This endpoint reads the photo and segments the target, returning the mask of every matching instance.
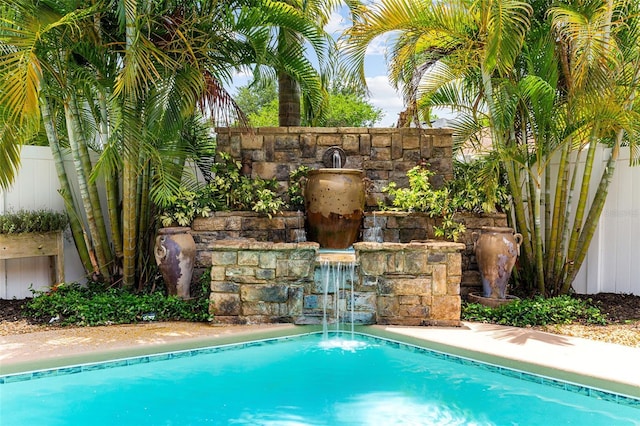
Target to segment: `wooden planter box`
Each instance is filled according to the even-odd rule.
[[[56,232],[42,233],[4,234],[0,234],[0,260],[46,256],[50,257],[52,275],[51,273],[52,284],[64,282],[64,246],[63,242],[62,231],[54,231]]]

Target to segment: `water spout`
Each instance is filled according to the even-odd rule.
[[[335,168],[342,168],[342,159],[339,151],[335,150],[332,155],[332,167]]]

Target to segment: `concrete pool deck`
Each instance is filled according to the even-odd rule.
[[[356,327],[359,331],[483,361],[640,398],[640,349],[619,345],[548,333],[530,329],[464,322],[461,327],[422,327],[376,326]],[[282,324],[242,326],[214,326],[206,324],[171,322],[101,327],[62,328],[25,334],[0,336],[0,374],[9,374],[118,358],[233,343],[242,341],[305,333],[319,329],[317,327]]]

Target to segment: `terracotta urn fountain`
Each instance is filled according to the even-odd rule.
[[[356,169],[346,169],[341,167],[344,162],[344,152],[339,147],[331,147],[324,154],[324,165],[334,166],[310,171],[304,193],[308,235],[309,240],[318,242],[321,248],[343,249],[347,248],[357,241],[361,226],[365,202],[364,172]]]
[[[515,300],[518,298],[506,294],[508,282],[519,252],[522,241],[522,235],[507,227],[482,227],[479,234],[475,232],[472,234],[476,258],[480,271],[483,288],[482,296],[473,293],[469,294],[469,301],[495,307]]]

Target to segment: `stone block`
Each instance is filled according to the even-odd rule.
[[[460,295],[460,277],[458,276],[450,276],[447,280],[447,295]]]
[[[357,311],[364,311],[375,312],[376,306],[376,294],[372,292],[357,292],[354,294],[353,305],[353,309]],[[349,297],[347,308],[351,310],[351,300]]]
[[[259,257],[260,253],[256,251],[249,251],[240,250],[238,253],[238,258],[237,263],[241,266],[257,266],[259,263]]]
[[[232,265],[237,264],[237,251],[214,251],[211,255],[211,261],[213,266]]]
[[[240,294],[242,302],[254,302],[259,301],[276,303],[281,302],[286,302],[288,294],[288,286],[284,285],[243,285],[240,290]]]
[[[250,302],[245,300],[242,305],[242,315],[263,315],[261,316],[271,315],[273,311],[271,304],[260,301],[254,301]]]
[[[301,315],[303,311],[303,306],[304,290],[302,286],[290,286],[288,290],[288,300],[286,308],[287,312],[286,313],[287,315],[294,316]]]
[[[416,135],[404,135],[402,138],[402,146],[404,150],[414,150],[419,149],[420,145],[420,137]]]
[[[398,296],[398,303],[401,305],[421,305],[422,303],[422,298],[419,296],[408,296],[404,295],[402,296]]]
[[[414,240],[424,240],[428,238],[428,232],[426,228],[400,228],[398,231],[399,241],[403,243],[408,243]]]
[[[271,269],[257,268],[255,271],[255,277],[260,280],[265,280],[269,281],[275,279],[275,269]]]
[[[371,312],[357,312],[359,311],[354,312],[353,322],[356,324],[365,325],[376,324],[377,320],[376,314],[375,310]]]
[[[313,273],[313,262],[304,259],[300,260],[289,259],[288,276],[292,278],[301,278],[310,277]]]
[[[211,292],[218,293],[238,293],[240,290],[240,285],[236,283],[228,281],[212,281],[210,286]]]
[[[451,147],[452,145],[452,140],[451,135],[436,135],[432,136],[432,142],[434,147]]]
[[[361,274],[365,275],[374,276],[378,276],[382,275],[385,271],[386,265],[386,253],[382,252],[367,252],[360,254],[360,270]]]
[[[263,268],[275,269],[277,264],[277,257],[276,252],[272,251],[263,251],[259,253],[258,267]]]
[[[342,135],[342,147],[347,155],[355,155],[360,154],[360,139],[358,135],[354,134],[347,135]]]
[[[431,264],[438,263],[442,263],[446,261],[447,257],[445,253],[437,252],[436,253],[430,252],[428,256],[428,262]]]
[[[427,257],[428,255],[426,251],[409,250],[405,254],[405,273],[410,274],[414,274],[418,275],[427,273],[427,268],[428,264]]]
[[[301,134],[300,137],[300,150],[301,158],[315,158],[317,145],[316,144],[316,140],[315,136],[308,134]]]
[[[323,306],[323,296],[315,294],[308,294],[310,295],[305,295],[303,299],[303,305],[304,309],[311,309],[309,310],[321,309]]]
[[[391,149],[388,147],[384,147],[380,148],[378,147],[374,147],[371,149],[371,153],[370,160],[375,161],[387,161],[392,159],[391,156]]]
[[[460,276],[462,273],[462,255],[459,253],[447,253],[447,272],[448,276]]]
[[[360,154],[367,157],[370,155],[371,147],[371,136],[368,134],[364,134],[360,135]]]
[[[432,291],[434,296],[447,295],[447,270],[446,265],[433,265],[432,280]]]
[[[210,298],[210,302],[214,316],[236,316],[241,314],[241,303],[239,294],[217,293],[211,293]]]
[[[386,170],[388,171],[393,170],[393,162],[391,161],[375,161],[369,160],[364,162],[363,167],[364,168],[368,170]]]
[[[275,135],[274,147],[276,151],[294,151],[299,149],[299,142],[298,135],[284,134],[279,135]]]
[[[391,273],[403,273],[405,266],[404,260],[405,261],[404,253],[401,251],[393,251],[395,252],[388,253],[386,257],[387,262],[386,271],[384,272]]]
[[[320,146],[324,147],[335,146],[341,146],[341,136],[337,134],[322,134],[324,135],[319,135],[317,138],[317,145]]]
[[[225,273],[225,271],[228,269],[223,266],[212,266],[211,269],[211,281],[222,281],[227,277]]]
[[[391,159],[396,160],[403,158],[403,145],[402,138],[400,135],[394,134],[396,135],[392,135],[391,144]]]
[[[427,318],[429,315],[429,306],[413,305],[400,305],[398,309],[398,315],[402,317]]]
[[[419,296],[424,295],[430,295],[432,291],[431,287],[433,281],[429,278],[400,278],[392,280],[393,294],[397,296],[402,295],[415,295]],[[445,292],[446,290],[446,280],[445,282]]]
[[[396,297],[388,296],[377,296],[377,312],[379,317],[392,317],[397,315],[399,305]]]
[[[265,156],[265,161],[269,162],[273,162],[275,159],[275,135],[265,135],[263,145]],[[255,170],[255,164],[254,166],[254,172]],[[259,175],[263,177],[265,176]]]
[[[420,149],[419,147],[420,158],[423,158],[428,159],[432,158],[433,145],[432,140],[430,136],[422,136],[420,139]]]
[[[263,150],[263,140],[264,140],[262,135],[252,134],[244,134],[241,138],[241,150]]]
[[[389,134],[375,134],[371,136],[371,144],[372,148],[386,147],[390,147],[391,145],[391,135]]]
[[[253,163],[253,173],[258,176],[264,179],[271,179],[275,177],[277,169],[278,163],[272,162],[264,162],[260,163]]]
[[[430,312],[430,319],[435,320],[448,320],[459,321],[461,313],[461,300],[459,296],[434,296]]]

